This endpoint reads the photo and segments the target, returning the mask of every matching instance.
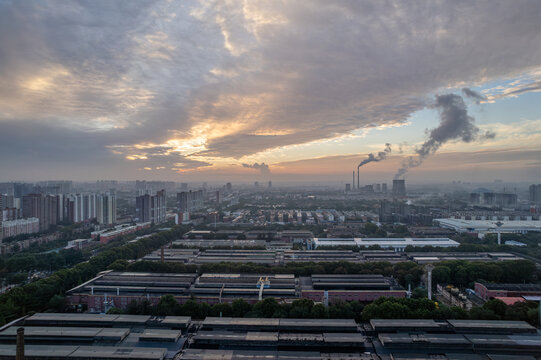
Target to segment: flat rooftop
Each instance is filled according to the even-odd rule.
[[[493,231],[498,230],[502,232],[518,230],[533,231],[541,231],[541,220],[476,220],[454,219],[446,219],[435,219],[434,221],[438,223],[441,227],[453,229],[457,231]]]
[[[503,290],[512,291],[537,292],[541,291],[541,284],[515,284],[495,283],[491,283],[479,282],[489,290]]]
[[[119,314],[121,315],[105,314],[73,313],[37,313],[24,319],[24,326],[47,326],[64,327],[69,326],[84,327],[158,327],[185,328],[191,322],[191,318],[186,316],[177,316],[155,317],[148,315],[137,315]]]
[[[233,329],[241,328],[246,329],[272,329],[283,330],[296,329],[300,331],[308,329],[320,331],[357,332],[357,323],[352,319],[301,319],[269,318],[257,318],[207,317],[202,323],[203,329],[208,328]]]
[[[73,360],[106,359],[150,360],[163,360],[168,349],[163,348],[141,347],[125,347],[103,346],[84,346],[62,345],[25,345],[25,358],[30,359],[48,358],[51,359],[60,359],[64,358]],[[13,345],[0,344],[0,358],[5,359],[15,359],[16,355],[16,347]]]

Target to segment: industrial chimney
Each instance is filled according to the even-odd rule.
[[[431,300],[432,300],[432,272],[434,268],[435,267],[431,264],[427,264],[429,265],[426,265],[427,275],[427,281],[428,295],[428,299]]]
[[[25,328],[21,327],[17,329],[16,342],[16,360],[24,360],[25,355],[24,354],[24,329]]]

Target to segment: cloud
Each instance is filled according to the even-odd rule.
[[[469,88],[463,88],[462,91],[466,96],[475,100],[478,104],[482,101],[486,101],[487,100],[486,96],[483,95]]]
[[[194,168],[236,158],[239,165],[249,155],[253,162],[259,153],[271,149],[341,136],[363,129],[405,123],[413,113],[426,107],[434,93],[444,88],[484,83],[541,68],[541,47],[530,45],[541,29],[537,14],[541,11],[541,3],[534,1],[493,3],[489,0],[459,3],[437,2],[426,3],[352,2],[280,2],[262,1],[196,3],[160,1],[114,2],[101,1],[45,2],[4,1],[0,5],[0,125],[3,135],[17,143],[33,144],[34,155],[24,157],[29,167],[51,161],[50,150],[80,170],[90,166],[98,171],[106,163],[119,165],[103,171],[104,177],[123,176],[134,166],[173,168],[175,163]],[[65,134],[63,140],[52,147],[40,139],[39,132],[19,132],[16,125],[51,129],[51,139],[59,139],[53,133]],[[167,155],[154,153],[132,161],[126,157],[138,155],[120,150],[152,143],[158,151],[169,147]],[[21,158],[12,147],[0,159],[0,165],[11,164],[10,157]],[[509,91],[508,96],[534,91],[538,83]],[[79,146],[93,150],[79,152],[67,147],[78,145],[66,137],[80,140]]]
[[[450,141],[456,140],[469,143],[479,139],[492,139],[496,136],[494,132],[488,131],[479,136],[480,129],[474,123],[474,118],[467,114],[467,107],[462,97],[456,94],[446,94],[436,96],[436,100],[432,107],[438,109],[440,117],[440,122],[439,126],[427,132],[428,138],[420,147],[415,150],[416,156],[411,156],[407,157],[395,175],[395,179],[401,178],[412,168],[420,166],[428,156],[433,155],[441,146]]]
[[[268,175],[270,174],[270,170],[268,165],[264,163],[258,164],[260,163],[248,164],[244,163],[241,165],[245,168],[248,168],[255,169],[259,170],[262,175]]]

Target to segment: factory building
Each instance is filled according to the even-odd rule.
[[[452,229],[460,233],[477,233],[481,238],[484,234],[491,233],[513,233],[524,234],[530,232],[541,232],[541,220],[510,220],[509,217],[502,217],[501,221],[497,219],[491,220],[469,220],[464,218],[460,219],[449,218],[441,219],[435,219],[434,223],[443,228]]]
[[[118,315],[67,313],[37,313],[0,328],[0,359],[15,359],[17,331],[20,327],[24,329],[24,353],[26,359],[53,359],[88,360],[121,359],[144,360],[161,360],[169,358],[168,354],[175,354],[181,351],[185,344],[185,339],[182,335],[182,331],[187,328],[190,323],[190,318],[173,316],[161,317],[153,317],[149,315]]]
[[[316,249],[321,246],[330,247],[342,246],[363,247],[378,246],[385,249],[385,248],[392,249],[397,252],[403,252],[407,246],[422,247],[428,246],[437,247],[455,247],[459,246],[459,243],[448,238],[314,238],[306,244],[309,249]]]
[[[54,359],[89,360],[122,359],[137,360],[268,359],[297,359],[322,360],[337,359],[360,360],[436,359],[449,360],[533,360],[541,355],[541,338],[536,328],[523,321],[472,320],[388,319],[373,319],[368,323],[357,323],[351,319],[303,319],[208,317],[200,321],[181,316],[122,315],[77,313],[38,313],[17,320],[0,328],[0,359],[16,359],[18,349],[24,349],[24,358],[36,360]],[[16,346],[17,332],[20,328],[24,329],[24,346]]]
[[[505,298],[508,297],[526,297],[530,296],[541,297],[541,284],[500,284],[479,282],[475,282],[474,290],[477,296],[484,300],[488,300],[492,298],[501,297]]]
[[[377,275],[322,275],[314,274],[309,277],[296,277],[292,274],[241,274],[207,273],[199,275],[195,274],[141,273],[106,271],[93,279],[72,289],[67,292],[69,305],[75,308],[85,307],[91,312],[104,312],[113,307],[124,309],[133,301],[147,300],[156,305],[163,295],[173,295],[180,304],[194,297],[198,302],[212,304],[225,302],[229,303],[241,298],[248,302],[254,303],[267,297],[289,302],[299,298],[305,298],[326,304],[341,301],[354,301],[371,302],[383,296],[401,298],[406,297],[406,292],[394,279]]]
[[[524,258],[514,254],[503,252],[430,252],[409,252],[390,250],[361,250],[357,252],[350,250],[329,250],[320,248],[316,250],[291,250],[286,243],[265,243],[266,250],[242,250],[220,249],[221,245],[234,246],[259,246],[261,240],[181,240],[180,242],[187,248],[166,248],[163,252],[163,261],[170,262],[179,262],[199,265],[207,263],[220,262],[255,263],[271,265],[282,265],[297,262],[329,262],[344,261],[357,263],[386,261],[392,263],[408,261],[413,261],[419,264],[433,263],[452,260],[460,260],[486,262],[520,260]],[[154,261],[162,261],[162,250],[157,250],[145,256],[143,260]],[[214,245],[218,248],[207,248]]]
[[[108,271],[101,274],[91,280],[68,291],[68,304],[74,308],[84,306],[91,312],[104,312],[113,307],[124,309],[133,301],[149,300],[152,304],[157,304],[163,295],[173,295],[178,303],[184,303],[194,296],[198,302],[212,304],[226,302],[230,303],[241,298],[248,302],[254,303],[262,299],[270,297],[289,301],[297,298],[296,289],[296,279],[294,275],[286,274],[204,274],[199,276],[194,274],[136,273]]]
[[[371,302],[381,297],[406,298],[406,291],[399,286],[392,278],[386,278],[381,275],[347,275],[343,274],[323,275],[314,274],[302,281],[301,297],[326,304],[337,302],[357,301],[364,302]]]

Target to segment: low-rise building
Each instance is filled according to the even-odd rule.
[[[459,246],[459,243],[448,238],[313,238],[307,245],[309,249],[316,249],[321,246],[330,247],[337,247],[341,246],[352,247],[365,247],[378,246],[384,249],[392,249],[397,252],[404,252],[407,246],[420,247],[430,246],[435,247],[455,247]]]
[[[484,300],[488,300],[492,298],[503,297],[512,297],[535,296],[541,296],[541,284],[501,284],[495,283],[475,282],[474,290],[477,296]]]

